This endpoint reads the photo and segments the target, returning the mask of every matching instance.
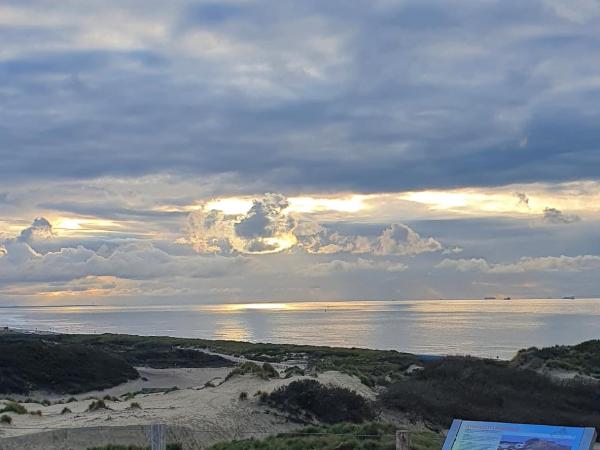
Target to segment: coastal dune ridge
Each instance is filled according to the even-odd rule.
[[[349,435],[360,434],[367,423],[379,448],[386,449],[393,442],[394,429],[409,429],[419,449],[439,449],[449,423],[456,414],[478,419],[600,427],[600,341],[590,341],[574,346],[522,349],[511,361],[452,356],[431,358],[396,351],[332,347],[124,335],[72,335],[10,332],[0,335],[0,393],[0,414],[11,418],[0,426],[0,449],[64,449],[82,450],[114,444],[146,446],[149,425],[160,423],[167,425],[167,439],[188,449],[209,448],[228,449],[226,442],[233,439],[290,439],[316,439],[340,435],[339,426]],[[110,382],[90,375],[89,370],[68,360],[74,355],[103,356]],[[35,357],[7,357],[7,352],[26,349]],[[35,356],[41,350],[50,352],[55,364]]]

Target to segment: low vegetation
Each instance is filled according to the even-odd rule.
[[[0,408],[0,413],[11,412],[15,413],[16,414],[27,414],[27,410],[24,406],[19,403],[12,401],[11,401],[7,403],[4,407]]]
[[[137,366],[149,365],[161,363],[161,367],[217,367],[216,363],[222,363],[223,367],[233,365],[230,361],[215,355],[209,355],[191,349],[201,348],[234,356],[242,356],[253,360],[270,363],[297,360],[305,360],[310,371],[337,370],[360,378],[362,382],[369,386],[384,385],[402,378],[404,370],[419,360],[415,355],[390,350],[388,351],[367,349],[285,344],[253,343],[233,341],[141,336],[106,334],[101,335],[58,335],[54,338],[60,342],[92,346],[106,351],[117,352],[124,355],[128,361]],[[170,353],[174,349],[189,350],[181,355],[199,358],[210,356],[221,359],[211,360],[197,360],[195,366],[193,359],[172,359]],[[164,351],[165,356],[159,362],[151,355]]]
[[[233,370],[227,375],[226,380],[227,380],[237,375],[253,375],[265,380],[273,378],[280,378],[279,374],[276,369],[274,369],[272,365],[268,363],[264,363],[261,365],[251,362],[245,362]]]
[[[558,382],[530,370],[517,369],[508,362],[457,357],[428,362],[424,369],[415,373],[408,380],[392,384],[380,397],[383,404],[389,408],[396,409],[440,427],[448,427],[454,417],[471,420],[518,422],[545,424],[600,427],[600,384],[576,382]]]
[[[262,439],[250,439],[219,443],[212,446],[207,450],[310,450],[314,449],[325,450],[395,450],[395,425],[379,423],[367,423],[362,425],[342,423],[337,425],[314,427],[306,427],[299,430],[295,433],[280,434]],[[424,431],[422,432],[411,433],[411,450],[440,450],[443,440],[441,436],[432,432]]]
[[[595,378],[600,380],[600,340],[590,340],[574,346],[558,346],[543,348],[540,349],[535,347],[519,351],[511,363],[515,366],[522,368],[528,368],[533,370],[554,369],[559,369],[568,371]]]
[[[76,344],[58,344],[46,340],[39,336],[16,334],[0,335],[0,393],[14,393],[25,394],[33,390],[43,390],[64,393],[76,393],[92,390],[108,388],[138,377],[137,371],[126,361],[118,355],[111,354],[103,350]]]
[[[122,356],[130,365],[137,367],[149,367],[158,369],[183,367],[190,368],[215,367],[231,367],[236,364],[218,355],[212,355],[195,349],[206,346],[191,343],[200,340],[165,337],[153,337],[126,335],[103,334],[101,335],[56,335],[51,337],[54,341],[62,343],[82,345]]]
[[[150,447],[131,446],[111,445],[100,447],[90,447],[86,450],[151,450]],[[183,450],[183,448],[180,444],[176,443],[168,443],[166,446],[166,450]]]
[[[104,400],[96,400],[89,404],[87,411],[96,411],[105,409],[109,409]]]
[[[0,423],[7,425],[13,424],[12,423],[12,417],[8,415],[4,414],[5,415],[0,416]]]
[[[310,420],[317,420],[331,424],[341,422],[349,422],[358,423],[368,420],[372,420],[375,416],[372,406],[361,396],[350,390],[344,388],[324,385],[314,380],[300,380],[278,388],[266,397],[266,401],[269,405],[298,417]]]

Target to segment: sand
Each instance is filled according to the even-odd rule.
[[[253,376],[236,376],[214,387],[204,387],[207,381],[221,382],[230,369],[210,369],[140,369],[141,374],[149,381],[135,380],[105,391],[78,395],[78,401],[65,404],[55,404],[47,407],[37,404],[23,404],[30,411],[41,410],[42,416],[11,414],[14,423],[9,426],[0,426],[0,449],[9,450],[20,448],[52,450],[57,449],[85,450],[89,446],[111,443],[116,436],[131,436],[131,441],[121,443],[141,445],[145,439],[141,426],[158,423],[179,427],[180,440],[187,444],[187,448],[202,448],[215,442],[237,438],[258,437],[291,430],[301,425],[290,421],[284,415],[261,404],[255,395],[258,391],[269,392],[292,381],[309,377],[298,376],[287,379],[263,380]],[[110,410],[86,411],[92,400],[82,400],[90,396],[118,395],[147,387],[161,388],[179,386],[179,390],[166,393],[141,394],[128,401],[118,402],[106,401]],[[375,399],[375,393],[356,378],[337,372],[328,372],[318,375],[319,382],[349,388],[370,399]],[[140,403],[141,409],[130,409],[132,401]],[[248,393],[248,400],[240,400],[240,392]],[[63,407],[67,407],[73,412],[61,415]],[[32,435],[43,431],[50,432],[45,435]],[[109,427],[130,427],[113,429]]]

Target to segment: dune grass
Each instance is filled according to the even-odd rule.
[[[301,428],[295,432],[266,437],[262,439],[256,438],[219,443],[212,446],[207,450],[359,450],[395,450],[395,425],[373,422],[361,425],[344,423],[329,426],[315,427],[314,426]],[[411,432],[411,450],[440,450],[443,440],[442,436],[430,431]]]

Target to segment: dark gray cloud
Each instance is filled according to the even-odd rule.
[[[30,226],[21,231],[17,239],[18,241],[25,242],[31,242],[37,240],[43,240],[50,239],[54,234],[52,226],[48,220],[43,217],[39,217],[34,220]]]
[[[109,175],[128,176],[169,172],[192,177],[232,173],[242,183],[261,183],[261,189],[283,191],[320,190],[393,191],[421,188],[598,178],[600,152],[598,67],[591,55],[600,43],[598,10],[580,1],[562,5],[550,0],[538,0],[517,5],[500,1],[439,2],[411,0],[395,4],[387,2],[316,2],[204,3],[190,6],[186,3],[91,2],[86,9],[62,6],[47,14],[47,2],[8,2],[14,17],[10,26],[0,26],[0,36],[5,48],[0,63],[0,125],[0,176],[22,184],[31,179],[82,179]],[[129,27],[117,27],[119,17],[129,20]]]
[[[545,223],[554,224],[569,224],[581,221],[581,219],[578,215],[566,214],[559,210],[555,208],[550,208],[548,207],[544,209],[543,215],[543,219]]]

